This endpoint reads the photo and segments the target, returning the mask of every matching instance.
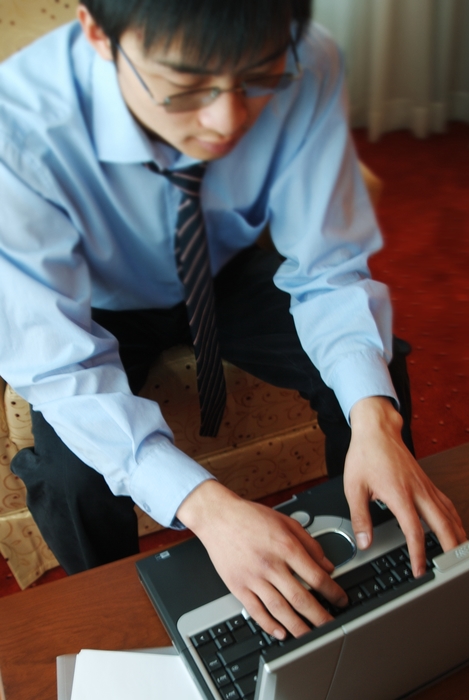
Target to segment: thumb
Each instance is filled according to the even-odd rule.
[[[372,522],[369,510],[368,497],[368,490],[361,487],[350,492],[347,497],[351,515],[351,521],[357,544],[360,550],[366,549],[372,544],[372,533],[373,529]]]

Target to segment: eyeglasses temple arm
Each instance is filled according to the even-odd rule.
[[[144,81],[136,69],[128,56],[119,43],[116,43],[116,47],[125,60],[128,65],[141,85],[145,90],[150,97],[152,101],[156,104],[155,99],[149,88]]]

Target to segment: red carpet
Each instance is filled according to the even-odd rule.
[[[422,457],[469,441],[469,125],[452,124],[447,134],[432,136],[429,140],[419,141],[407,133],[390,133],[377,144],[368,143],[363,132],[356,132],[356,139],[361,158],[385,182],[379,215],[385,238],[385,249],[374,258],[372,265],[374,276],[390,285],[395,312],[394,332],[410,342],[414,349],[409,361],[414,411],[413,431],[417,456]]]
[[[386,243],[385,249],[372,260],[373,275],[390,285],[395,311],[395,333],[412,343],[413,352],[409,359],[414,406],[414,439],[418,458],[469,442],[469,125],[452,124],[446,134],[419,141],[406,132],[389,133],[377,144],[367,143],[365,131],[355,131],[356,140],[361,159],[383,180],[384,190],[379,209],[379,216]],[[181,533],[166,531],[141,539],[141,551],[180,539]],[[0,556],[0,596],[20,591],[4,560]],[[62,569],[57,568],[43,576],[35,585],[40,585],[64,576]],[[272,498],[264,501],[274,503]]]

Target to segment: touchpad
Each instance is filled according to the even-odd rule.
[[[326,557],[333,563],[335,567],[339,566],[350,560],[353,556],[355,552],[355,548],[348,538],[338,532],[326,532],[315,537],[316,541],[320,544]]]

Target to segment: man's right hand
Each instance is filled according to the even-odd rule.
[[[310,630],[299,614],[318,627],[333,618],[300,582],[299,577],[333,604],[342,606],[347,604],[347,598],[343,590],[329,577],[335,567],[325,557],[319,544],[294,520],[265,506],[244,500],[216,481],[208,480],[197,487],[183,502],[177,512],[178,519],[195,533],[206,548],[217,571],[229,589],[241,602],[247,611],[265,631],[279,639],[285,638],[286,630],[296,637]]]

